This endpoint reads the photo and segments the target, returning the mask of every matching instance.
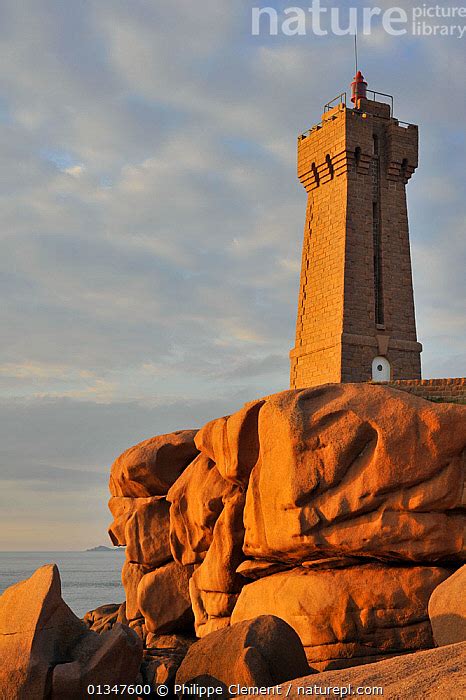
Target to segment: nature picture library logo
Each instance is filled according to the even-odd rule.
[[[290,6],[280,10],[267,6],[252,6],[252,32],[254,36],[265,35],[304,36],[308,35],[321,36],[334,35],[338,36],[362,34],[368,36],[381,27],[388,34],[394,36],[406,35],[424,37],[440,36],[461,39],[466,36],[466,6],[445,6],[424,3],[410,8],[395,6],[383,8],[377,6],[363,7],[333,5],[319,0],[312,0],[311,6]]]

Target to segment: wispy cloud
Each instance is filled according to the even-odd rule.
[[[25,1],[3,0],[1,14],[0,70],[3,84],[0,111],[0,204],[2,208],[0,276],[2,344],[0,360],[0,441],[11,499],[33,504],[36,518],[68,513],[58,502],[61,483],[64,503],[77,519],[77,502],[91,520],[78,474],[71,490],[68,474],[56,473],[56,500],[36,499],[34,483],[47,484],[48,469],[108,470],[110,461],[128,445],[156,433],[194,425],[237,408],[241,402],[288,386],[287,352],[293,344],[306,193],[296,179],[295,159],[296,135],[320,119],[321,105],[345,88],[352,76],[352,45],[349,37],[251,37],[249,3],[207,0],[201,5],[185,0],[162,3]],[[466,221],[464,180],[466,99],[463,85],[464,45],[463,41],[376,37],[361,43],[361,61],[371,87],[395,94],[397,116],[421,124],[421,165],[408,188],[419,338],[425,344],[424,375],[464,375],[464,229]],[[105,521],[105,485],[93,501],[94,525],[103,532]],[[90,535],[86,524],[79,545]],[[15,481],[14,468],[24,474]]]

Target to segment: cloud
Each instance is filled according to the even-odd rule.
[[[55,480],[63,488],[63,511],[54,490],[53,512],[88,513],[82,474],[107,469],[113,458],[130,444],[158,432],[195,425],[239,407],[242,402],[289,386],[287,353],[293,344],[306,196],[295,175],[296,136],[320,119],[322,104],[348,86],[353,69],[348,37],[251,37],[249,4],[207,0],[201,5],[185,0],[162,3],[25,1],[4,0],[1,12],[0,70],[2,74],[0,193],[2,212],[0,274],[2,341],[0,361],[0,443],[11,496],[34,503],[34,484],[53,483],[53,469],[76,470]],[[464,375],[464,176],[466,106],[463,85],[464,46],[459,40],[397,38],[360,44],[360,61],[372,87],[393,94],[398,117],[421,124],[421,164],[408,189],[419,339],[424,343],[424,375]],[[96,527],[104,527],[105,517],[100,512]],[[91,492],[106,497],[104,485]],[[86,524],[80,542],[90,535]]]
[[[159,396],[159,403],[99,403],[66,399],[21,399],[0,401],[0,460],[2,467],[0,474],[0,551],[9,550],[85,549],[91,543],[106,541],[106,529],[111,519],[107,506],[108,496],[107,483],[111,462],[129,446],[156,434],[162,434],[177,429],[198,427],[215,417],[237,410],[244,402],[255,397],[246,391],[230,390],[215,398],[188,401]]]
[[[218,372],[218,376],[227,380],[233,378],[243,378],[251,377],[256,378],[262,375],[270,375],[277,374],[281,375],[288,370],[289,364],[289,358],[285,355],[270,355],[265,357],[253,358],[249,358],[246,360],[236,362],[230,367]]]
[[[64,172],[74,177],[78,177],[82,175],[85,171],[85,169],[83,165],[74,165],[64,169]]]

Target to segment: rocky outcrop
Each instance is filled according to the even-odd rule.
[[[435,642],[438,646],[442,646],[466,641],[466,566],[464,566],[445,581],[435,588],[429,601],[428,610]]]
[[[301,642],[295,631],[282,620],[273,616],[263,616],[251,619],[212,633],[191,646],[176,675],[176,684],[186,685],[201,677],[212,677],[227,686],[234,684],[245,686],[272,686],[308,673],[309,669]]]
[[[109,528],[109,536],[116,546],[126,546],[126,559],[122,572],[122,580],[126,596],[125,618],[130,626],[144,641],[148,632],[162,634],[192,629],[193,616],[188,587],[192,569],[182,567],[173,561],[170,545],[170,506],[165,497],[171,486],[179,479],[187,466],[199,454],[194,442],[196,431],[187,430],[154,437],[126,450],[114,463],[111,469],[109,506],[114,519]]]
[[[160,604],[162,575],[151,573],[173,565],[157,554],[160,550],[185,569],[198,638],[226,629],[233,622],[265,614],[280,615],[300,634],[310,661],[317,669],[343,667],[428,647],[434,644],[426,606],[433,589],[451,575],[465,559],[463,486],[465,477],[466,407],[434,403],[385,387],[367,384],[333,384],[310,389],[282,392],[248,404],[235,414],[211,421],[196,434],[189,432],[193,460],[168,470],[175,478],[155,482],[146,457],[137,458],[138,445],[117,460],[112,471],[112,507],[115,517],[111,530],[115,541],[128,545],[124,574],[128,620],[140,629],[183,631],[176,626],[165,628]],[[173,436],[162,436],[143,443],[143,455],[154,448],[156,456]],[[165,499],[170,505],[168,524]],[[184,615],[176,619],[184,626]]]
[[[211,421],[196,435],[195,442],[201,453],[168,492],[167,499],[171,502],[170,517],[170,538],[173,555],[180,563],[197,565],[190,583],[190,590],[195,619],[196,634],[200,637],[228,626],[231,614],[244,581],[236,570],[243,560],[245,491],[251,469],[259,453],[257,426],[258,412],[265,401],[261,400],[248,404],[236,414]]]
[[[396,668],[411,664],[409,652],[464,639],[464,563],[466,412],[465,406],[431,403],[405,393],[375,385],[346,384],[283,392],[251,403],[233,415],[213,420],[199,431],[182,431],[149,439],[122,454],[112,466],[110,508],[114,518],[108,533],[115,545],[127,546],[122,576],[126,599],[122,605],[102,606],[78,620],[61,598],[59,576],[55,566],[42,567],[28,580],[8,589],[0,599],[0,699],[34,700],[84,697],[86,684],[159,683],[190,682],[194,677],[217,678],[219,682],[270,685],[308,672],[308,662],[323,680],[329,671],[401,655]],[[440,664],[460,658],[444,649],[431,652]],[[361,669],[353,671],[355,680],[365,677]],[[429,672],[421,678],[436,680]]]
[[[77,618],[61,598],[61,583],[57,567],[51,564],[39,568],[30,578],[7,589],[0,598],[0,698],[7,700],[41,700],[46,697],[52,700],[79,700],[86,695],[88,683],[135,683],[142,657],[142,644],[134,632],[119,624],[101,635],[89,630],[86,624]]]

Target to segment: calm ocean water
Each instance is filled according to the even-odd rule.
[[[30,576],[38,567],[48,563],[57,563],[60,572],[62,584],[62,597],[77,616],[81,617],[86,612],[106,603],[119,603],[125,600],[124,590],[121,584],[121,569],[124,562],[124,551],[117,551],[106,552],[0,552],[0,594],[9,586]]]

